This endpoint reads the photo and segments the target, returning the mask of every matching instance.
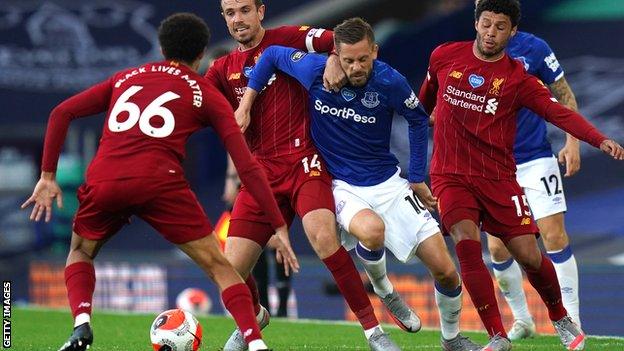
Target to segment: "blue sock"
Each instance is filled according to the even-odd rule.
[[[501,263],[492,262],[492,265],[493,269],[500,271],[503,271],[510,267],[513,264],[514,260],[513,258],[509,258],[508,260]]]
[[[453,289],[447,289],[439,285],[440,284],[436,281],[435,280],[434,285],[436,290],[441,294],[450,297],[456,297],[460,295],[462,291],[462,286],[461,284],[457,287]]]
[[[366,260],[371,261],[378,261],[383,257],[385,250],[384,248],[377,250],[370,250],[362,245],[359,241],[356,246],[356,252],[358,256]]]
[[[567,245],[565,248],[560,251],[554,252],[548,252],[547,254],[551,260],[555,263],[562,263],[568,260],[569,260],[573,253],[570,245]]]

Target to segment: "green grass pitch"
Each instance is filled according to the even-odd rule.
[[[292,321],[274,318],[264,333],[265,340],[273,350],[368,350],[362,331],[356,324],[316,321]],[[12,350],[34,351],[55,350],[66,340],[71,330],[71,317],[68,311],[16,308],[12,312]],[[149,328],[156,315],[107,313],[95,311],[93,319],[95,342],[91,350],[98,351],[121,350],[126,351],[151,350],[149,339]],[[424,330],[416,334],[409,334],[393,326],[383,327],[403,350],[440,350],[438,331]],[[230,318],[212,316],[200,319],[204,335],[201,350],[219,350],[235,326]],[[557,338],[550,336],[542,336],[515,343],[514,350],[564,350]],[[591,337],[586,344],[586,351],[609,351],[624,350],[624,339]],[[486,340],[486,335],[482,333],[467,333],[475,341],[483,344]]]

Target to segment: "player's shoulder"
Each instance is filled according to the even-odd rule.
[[[374,75],[376,83],[385,86],[395,86],[396,84],[400,84],[408,80],[401,73],[390,65],[380,60],[375,60],[374,65]]]
[[[454,60],[454,57],[458,56],[460,57],[465,56],[464,51],[471,50],[473,43],[472,41],[461,41],[459,42],[447,42],[440,45],[435,48],[432,52],[430,61],[435,62],[445,60]]]
[[[274,28],[266,29],[264,39],[261,41],[266,45],[270,45],[282,43],[286,43],[291,38],[295,35],[299,33],[306,33],[311,28],[308,26],[301,26],[285,25],[277,27]]]
[[[464,49],[467,47],[471,47],[473,42],[471,41],[456,41],[454,42],[446,42],[437,46],[433,51],[433,53],[439,55],[447,53],[453,52]]]
[[[234,60],[235,56],[239,54],[239,53],[238,49],[234,49],[229,52],[229,53],[218,58],[213,62],[213,67],[216,69],[220,70],[226,67],[227,67],[228,64]]]
[[[531,33],[526,32],[518,31],[512,39],[511,44],[518,47],[528,48],[532,53],[539,55],[539,54],[546,55],[550,54],[552,50],[550,48],[547,42],[543,39]]]

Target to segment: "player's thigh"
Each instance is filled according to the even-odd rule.
[[[213,233],[213,228],[195,195],[187,184],[177,184],[169,186],[162,186],[160,191],[156,196],[145,203],[136,211],[136,215],[143,219],[161,234],[168,241],[175,244],[182,244],[205,237]]]
[[[556,158],[552,157],[546,157],[527,162],[518,166],[516,178],[519,184],[523,189],[535,220],[539,220],[557,213],[564,213],[567,209],[561,174]]]
[[[488,233],[498,237],[504,242],[516,236],[539,233],[537,227],[531,213],[526,196],[524,194],[522,189],[515,179],[510,179],[494,180],[481,178],[474,180],[476,192],[480,203],[484,209],[482,219],[482,229]]]
[[[290,191],[291,204],[297,214],[302,218],[309,212],[320,209],[326,209],[334,213],[335,211],[335,205],[332,190],[332,179],[322,158],[315,151],[311,151],[292,159],[289,177],[285,181]]]
[[[83,184],[78,190],[77,194],[79,205],[73,223],[73,232],[82,238],[92,241],[106,241],[120,230],[124,225],[129,223],[129,219],[131,214],[128,210],[119,208],[116,211],[104,210],[101,203],[111,197],[117,197],[119,193],[122,189],[111,183],[100,183],[98,184]]]
[[[399,260],[403,262],[407,262],[416,255],[417,250],[420,245],[434,235],[441,235],[438,223],[415,195],[414,195],[406,181],[404,179],[405,184],[396,183],[396,190],[392,193],[387,193],[387,195],[392,196],[392,201],[385,201],[384,204],[376,207],[377,212],[383,219],[386,227],[384,241],[385,245],[395,256]]]
[[[354,217],[363,210],[373,210],[371,205],[361,197],[356,188],[341,180],[333,180],[333,197],[335,202],[336,214],[336,219],[340,227],[340,234],[341,244],[348,250],[354,249],[359,239],[350,233],[349,230]]]
[[[265,247],[269,239],[275,232],[265,215],[263,211],[247,188],[243,187],[237,197],[233,206],[230,223],[228,230],[228,238],[233,237],[244,238],[253,241],[262,247]],[[294,212],[291,207],[288,198],[280,196],[275,197],[283,217],[289,227],[294,217]]]
[[[438,208],[442,224],[442,228],[445,233],[451,234],[456,242],[468,238],[479,240],[479,227],[483,210],[466,177],[454,175],[431,175],[431,182],[433,194],[438,198]],[[453,229],[461,222],[465,224],[465,220],[475,225],[470,225],[470,230],[466,230],[466,233],[452,233]]]

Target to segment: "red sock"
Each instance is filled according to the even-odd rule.
[[[548,309],[549,317],[552,321],[558,321],[567,315],[567,312],[563,306],[560,287],[553,264],[549,258],[542,253],[542,262],[540,268],[536,270],[526,269],[527,277],[532,286],[536,289]]]
[[[73,317],[83,313],[91,315],[92,309],[92,299],[96,280],[94,267],[92,263],[82,262],[77,262],[66,267],[64,272],[68,298]]]
[[[374,313],[374,311],[352,259],[344,248],[340,247],[335,253],[323,260],[324,263],[331,272],[338,287],[348,304],[351,310],[355,314],[363,328],[367,330],[379,325],[379,323]]]
[[[248,277],[245,281],[245,283],[247,286],[251,294],[254,311],[255,315],[258,315],[260,311],[259,294],[259,292],[254,278],[252,274],[250,273]]]
[[[507,337],[498,307],[492,280],[490,274],[483,261],[481,243],[474,240],[462,240],[456,246],[456,252],[459,260],[463,284],[466,288],[475,307],[489,335],[492,336],[499,334],[504,337]]]
[[[241,283],[230,286],[221,293],[221,297],[226,308],[232,315],[247,344],[251,341],[261,339],[260,329],[256,321],[252,306],[252,298],[248,288],[245,284]]]

